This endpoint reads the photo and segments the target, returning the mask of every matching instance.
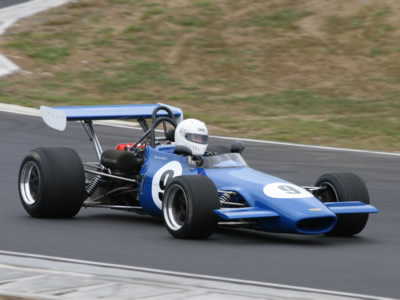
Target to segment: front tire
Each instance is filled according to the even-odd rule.
[[[84,171],[80,157],[74,150],[67,148],[37,148],[29,152],[22,162],[19,173],[19,191],[21,202],[27,213],[33,217],[42,218],[69,218],[73,217],[79,212],[85,197],[85,178]]]
[[[194,175],[192,176],[179,176],[171,180],[166,189],[163,200],[163,214],[165,225],[172,236],[176,238],[189,239],[200,239],[209,237],[215,230],[218,224],[218,217],[212,210],[220,208],[220,204],[217,190],[214,183],[207,177]]]
[[[322,175],[314,185],[318,187],[320,186],[326,188],[316,196],[323,202],[337,202],[360,201],[369,204],[369,196],[367,188],[363,180],[358,175],[351,173],[333,173]],[[325,234],[329,236],[352,236],[361,232],[367,223],[369,214],[362,213],[360,214],[345,214],[337,215],[337,222],[333,229]]]

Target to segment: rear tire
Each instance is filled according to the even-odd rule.
[[[19,173],[19,191],[21,202],[27,213],[33,217],[42,218],[69,218],[73,217],[79,212],[85,197],[85,176],[84,171],[80,157],[74,150],[67,148],[37,148],[29,152],[22,162]]]
[[[163,214],[165,225],[172,236],[176,238],[189,239],[201,239],[209,237],[215,230],[218,224],[218,217],[212,210],[220,208],[220,204],[217,190],[215,184],[207,177],[194,175],[192,176],[179,176],[171,180],[166,189],[163,200]]]
[[[333,173],[322,175],[314,185],[318,187],[320,186],[327,188],[316,196],[323,202],[337,202],[360,201],[369,204],[369,196],[367,188],[363,180],[358,175],[351,173]],[[350,236],[355,235],[361,232],[367,223],[369,214],[361,213],[363,214],[347,214],[337,215],[337,222],[333,229],[325,234],[329,236]]]

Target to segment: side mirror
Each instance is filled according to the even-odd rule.
[[[180,145],[176,146],[176,147],[174,151],[174,154],[181,155],[188,155],[192,156],[192,152],[188,147]]]
[[[245,148],[244,144],[240,141],[236,141],[231,145],[231,149],[230,149],[232,153],[237,153],[242,154],[242,152],[243,152]]]

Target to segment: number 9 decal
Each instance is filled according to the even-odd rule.
[[[182,175],[182,168],[181,164],[177,161],[173,161],[168,163],[158,170],[155,174],[152,181],[152,198],[155,205],[160,209],[162,209],[162,202],[165,189],[170,180],[174,177]]]
[[[297,198],[306,198],[313,197],[313,195],[303,188],[300,187],[293,184],[281,182],[279,183],[272,183],[265,186],[263,190],[264,194],[272,198],[284,198],[288,199]]]

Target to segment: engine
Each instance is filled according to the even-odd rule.
[[[132,174],[138,174],[140,170],[143,160],[137,157],[134,152],[126,151],[122,151],[111,149],[106,150],[102,153],[101,160],[102,165],[111,170],[123,173]]]

